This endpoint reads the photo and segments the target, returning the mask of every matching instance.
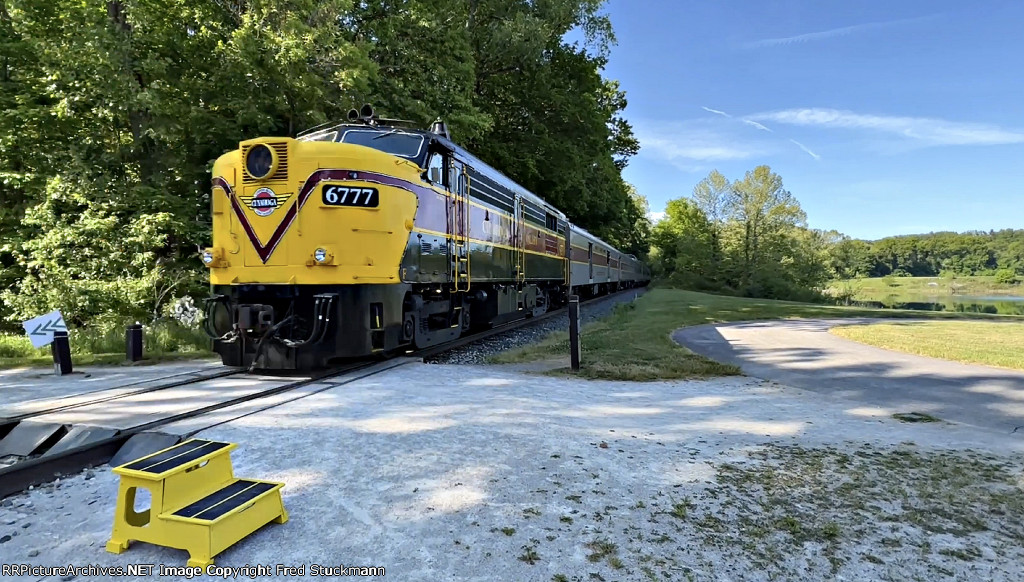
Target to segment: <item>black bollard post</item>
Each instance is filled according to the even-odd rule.
[[[69,339],[67,331],[55,331],[51,347],[56,375],[67,375],[72,373],[72,363],[70,349]]]
[[[143,356],[143,326],[138,322],[127,327],[126,334],[126,357],[128,361],[135,362],[141,360]]]
[[[571,370],[576,371],[580,370],[581,350],[579,334],[580,322],[579,299],[578,295],[569,295],[569,326]]]

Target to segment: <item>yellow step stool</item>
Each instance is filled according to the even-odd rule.
[[[269,522],[284,523],[289,519],[280,494],[283,483],[237,478],[233,474],[229,452],[237,448],[237,444],[195,439],[190,440],[115,468],[113,472],[121,476],[111,539],[106,544],[107,551],[120,555],[134,540],[189,551],[188,566],[204,568],[213,563],[213,557]],[[151,506],[139,512],[135,509],[136,495],[139,489],[147,490],[151,497]]]

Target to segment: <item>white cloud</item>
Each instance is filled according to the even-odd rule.
[[[689,120],[691,121],[648,124],[641,121],[634,121],[634,131],[641,145],[641,154],[645,153],[669,162],[686,171],[696,171],[700,167],[700,163],[747,159],[765,154],[766,144],[737,135],[727,128],[721,128],[718,124],[704,120]]]
[[[789,125],[867,130],[892,134],[931,145],[986,145],[1024,143],[1024,131],[1003,129],[993,125],[928,118],[871,115],[831,109],[815,108],[804,108],[757,114],[748,117],[752,119],[768,120]]]
[[[936,15],[929,15],[920,17],[862,24],[836,28],[822,31],[808,33],[787,37],[766,39],[745,44],[749,48],[784,46],[811,41],[822,40],[840,36],[845,36],[853,33],[882,28],[894,25],[919,21],[932,18]]]
[[[819,160],[821,156],[812,151],[808,147],[794,139],[790,139],[791,142],[795,144],[799,147],[806,153],[816,160]]]
[[[666,214],[665,212],[649,212],[648,217],[653,224],[665,218]]]

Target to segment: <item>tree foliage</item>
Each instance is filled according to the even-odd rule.
[[[952,232],[941,232],[917,235],[887,237],[876,241],[844,240],[833,258],[833,267],[838,277],[847,278],[855,277],[896,276],[991,275],[1004,271],[1015,275],[1024,275],[1024,229],[1005,229],[999,231],[958,233]]]
[[[948,232],[889,237],[874,241],[853,239],[838,232],[808,229],[805,215],[795,197],[783,187],[782,179],[767,166],[760,166],[745,174],[743,179],[731,182],[715,170],[695,186],[691,196],[668,201],[665,218],[653,226],[651,238],[655,270],[675,283],[690,288],[783,299],[816,299],[828,280],[878,276],[922,276],[995,275],[997,283],[1014,284],[1024,272],[1024,230],[957,233]]]
[[[427,123],[439,116],[447,119],[459,142],[568,213],[573,221],[638,255],[646,250],[646,203],[622,181],[621,170],[639,147],[622,113],[627,101],[617,84],[600,74],[613,39],[610,22],[599,12],[604,0],[169,0],[111,0],[102,3],[65,0],[1,0],[0,17],[0,311],[8,323],[59,306],[71,320],[82,323],[109,312],[138,317],[161,312],[162,304],[184,294],[202,295],[205,273],[195,259],[195,250],[208,239],[210,162],[240,141],[262,135],[291,135],[315,124],[343,118],[349,107],[371,101],[384,115]],[[582,31],[586,42],[572,45],[564,39],[570,30]]]
[[[657,268],[671,280],[683,286],[763,297],[790,299],[811,299],[828,278],[827,259],[833,235],[807,229],[805,215],[796,199],[783,186],[782,178],[767,166],[758,166],[739,180],[731,182],[715,170],[696,185],[691,196],[668,201],[665,218],[653,227],[651,241],[657,252]]]

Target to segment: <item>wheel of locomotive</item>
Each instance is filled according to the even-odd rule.
[[[406,341],[412,341],[415,331],[415,320],[413,314],[407,313],[404,318],[402,330],[402,338]]]
[[[423,304],[422,296],[407,293],[403,301],[403,314],[402,337],[403,342],[412,344],[415,340],[417,328],[419,324],[419,312]]]
[[[539,316],[547,312],[549,309],[550,296],[547,290],[543,289],[539,289],[538,292],[536,304],[532,312],[531,316]]]

